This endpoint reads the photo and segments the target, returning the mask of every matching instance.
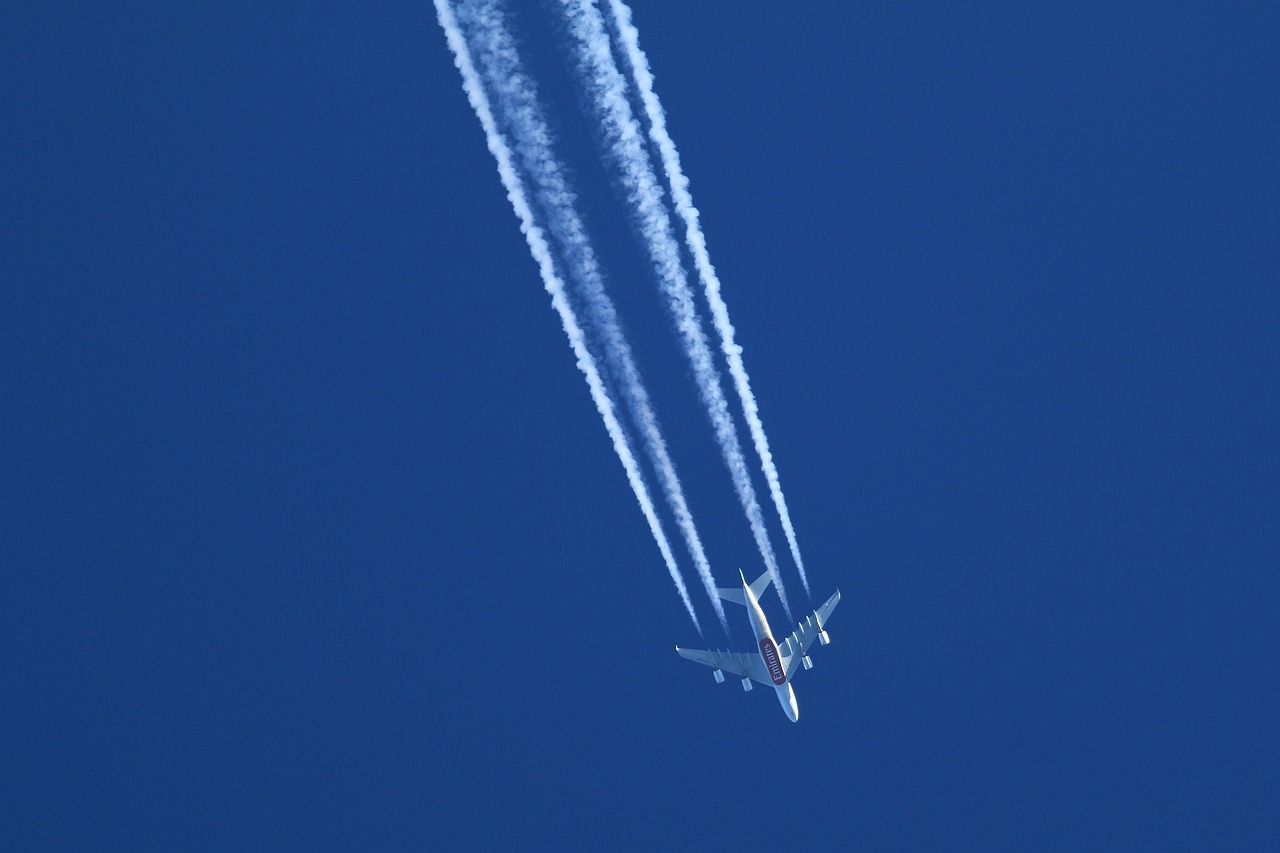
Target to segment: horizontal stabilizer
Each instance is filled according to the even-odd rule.
[[[744,606],[747,604],[743,588],[717,588],[716,592],[719,598]],[[771,583],[772,579],[767,569],[763,574],[750,584],[751,593],[758,600]],[[746,583],[740,570],[740,576],[745,587]]]

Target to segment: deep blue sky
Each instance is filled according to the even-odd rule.
[[[763,410],[817,596],[845,593],[814,671],[796,680],[802,720],[790,725],[769,693],[722,686],[671,650],[695,641],[537,278],[428,2],[387,4],[24,4],[5,13],[0,314],[0,732],[0,847],[9,850],[700,848],[1076,850],[1266,850],[1280,834],[1280,738],[1277,734],[1277,326],[1277,19],[1269,4],[1099,4],[1045,13],[1018,2],[956,12],[953,4],[652,4],[635,10]],[[514,23],[528,47],[719,577],[760,564],[614,187],[600,164],[548,6],[530,3]]]

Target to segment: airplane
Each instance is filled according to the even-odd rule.
[[[758,600],[772,580],[767,571],[749,585],[740,569],[741,589],[717,588],[717,594],[721,599],[745,606],[758,646],[758,652],[746,653],[718,650],[695,650],[676,647],[676,651],[681,657],[713,668],[713,676],[717,684],[725,682],[725,670],[740,677],[744,693],[751,690],[753,681],[773,688],[786,715],[792,722],[798,722],[798,707],[791,681],[801,665],[806,671],[814,666],[807,652],[814,639],[827,646],[831,640],[824,626],[842,597],[838,590],[820,607],[811,613],[778,646]]]

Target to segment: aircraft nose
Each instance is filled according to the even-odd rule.
[[[798,706],[793,688],[788,683],[783,686],[777,688],[777,692],[780,703],[788,719],[793,722],[798,722]]]

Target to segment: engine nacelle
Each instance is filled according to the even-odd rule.
[[[811,670],[813,667],[813,663],[811,659],[808,655],[802,656],[802,663],[805,670]]]
[[[715,669],[712,674],[714,679],[717,684],[721,684],[725,682],[725,677],[723,673],[720,669]]]
[[[822,630],[818,635],[818,638],[821,644],[825,646],[830,644],[831,640],[826,630]]]
[[[753,689],[752,680],[748,677],[744,677],[741,682],[742,686],[744,692],[749,692]]]

